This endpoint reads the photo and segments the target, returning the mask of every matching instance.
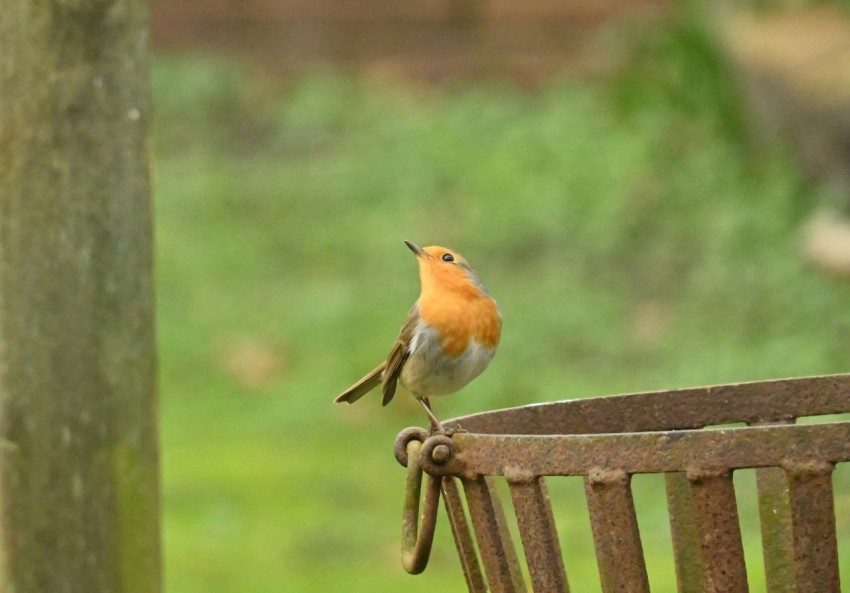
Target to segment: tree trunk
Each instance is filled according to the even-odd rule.
[[[17,0],[4,3],[0,14],[0,593],[155,593],[160,590],[160,562],[150,189],[148,163],[148,125],[150,114],[147,37],[147,8],[145,0]]]

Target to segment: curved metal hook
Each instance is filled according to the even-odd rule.
[[[420,450],[423,443],[418,440],[409,440],[406,444],[407,472],[402,531],[402,563],[406,571],[411,574],[419,574],[426,568],[429,559],[435,530],[438,504],[442,479],[427,475],[426,489],[422,509],[422,521],[420,530],[419,520],[421,484],[423,472],[420,463]]]

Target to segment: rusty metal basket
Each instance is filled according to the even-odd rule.
[[[634,474],[664,473],[679,592],[748,592],[748,583],[732,472],[755,467],[767,589],[771,592],[838,593],[840,589],[832,474],[835,464],[850,460],[850,422],[828,417],[824,423],[797,423],[797,418],[850,413],[850,374],[739,384],[548,403],[477,414],[445,422],[451,437],[411,427],[398,435],[395,455],[408,472],[402,548],[403,565],[411,573],[421,572],[427,563],[441,494],[470,592],[524,592],[527,586],[498,493],[498,479],[507,483],[533,592],[567,592],[569,587],[545,480],[547,476],[582,476],[603,593],[650,591],[631,487]],[[419,523],[422,472],[427,476]]]

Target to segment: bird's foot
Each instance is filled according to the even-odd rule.
[[[431,434],[446,434],[448,437],[451,429],[447,429],[436,417],[430,410],[427,406],[426,409],[429,413],[429,418],[430,422],[429,429]]]
[[[440,433],[447,434],[447,431],[443,425],[434,414],[431,408],[430,403],[427,398],[421,398],[417,400],[421,403],[430,420],[430,430],[431,434]]]
[[[444,424],[438,431],[448,437],[451,437],[456,434],[463,433],[468,433],[468,431],[458,424],[454,425],[451,425],[447,427]],[[433,425],[432,430],[433,432]]]

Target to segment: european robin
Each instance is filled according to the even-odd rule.
[[[408,241],[404,242],[418,259],[421,293],[405,319],[397,339],[386,360],[336,398],[335,402],[353,403],[382,383],[383,406],[393,399],[398,381],[422,404],[434,428],[446,432],[432,411],[429,397],[457,392],[487,368],[494,355],[500,339],[502,324],[501,311],[472,268],[461,255],[451,249],[435,246],[421,248]]]

